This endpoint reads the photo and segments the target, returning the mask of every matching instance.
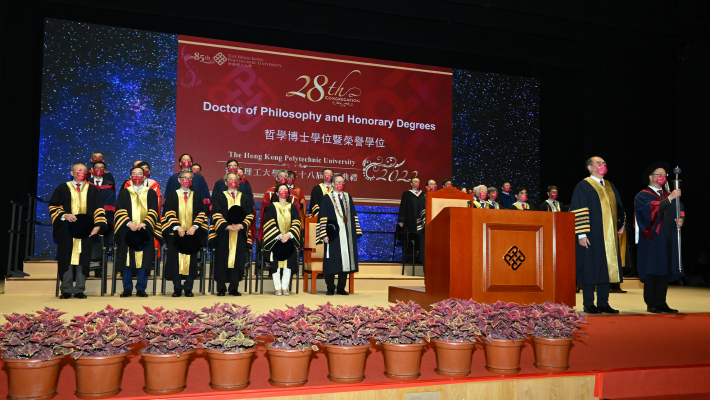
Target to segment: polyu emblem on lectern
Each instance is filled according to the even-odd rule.
[[[524,254],[516,246],[512,246],[508,251],[503,257],[506,262],[513,270],[517,270],[522,264],[525,260]]]

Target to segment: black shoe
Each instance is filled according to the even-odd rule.
[[[120,296],[121,298],[130,297],[132,296],[132,291],[126,289],[126,290],[123,291]]]
[[[647,308],[647,312],[657,314],[659,314],[663,312],[659,309],[655,307],[648,306]]]
[[[612,308],[608,305],[607,306],[599,307],[598,306],[598,310],[602,313],[613,314],[619,314],[619,311]]]
[[[87,299],[87,296],[82,292],[78,292],[80,293],[75,293],[73,297],[77,299]]]
[[[226,296],[226,290],[222,289],[224,290],[219,290],[217,294],[217,296]]]
[[[59,298],[62,299],[70,299],[72,296],[72,294],[70,293],[62,293]]]
[[[336,293],[334,291],[330,290],[328,290],[326,294],[328,296],[332,296]]]
[[[181,297],[182,295],[182,289],[176,289],[172,295],[172,297]]]
[[[615,289],[610,289],[610,293],[627,293],[627,291],[623,290],[620,288],[613,288]]]
[[[667,304],[663,306],[658,308],[658,310],[662,311],[664,313],[678,313],[678,310],[676,309],[671,309]]]
[[[601,311],[594,305],[590,305],[592,306],[584,306],[583,311],[587,314],[601,314]]]
[[[321,272],[320,274],[317,274],[316,277],[317,279],[321,278],[320,279],[324,278],[324,276]]]
[[[228,293],[232,296],[241,296],[242,294],[237,290],[233,290]]]
[[[185,297],[194,297],[194,295],[192,291],[193,290],[185,290]]]
[[[146,290],[139,290],[139,292],[138,290],[136,294],[137,296],[138,297],[148,297],[148,294],[144,291]]]
[[[338,290],[336,293],[339,295],[349,295],[349,293],[347,291],[343,290]]]

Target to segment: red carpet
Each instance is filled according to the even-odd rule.
[[[710,393],[710,345],[708,341],[710,329],[710,313],[697,314],[609,316],[593,316],[589,318],[590,325],[583,327],[587,336],[575,340],[570,359],[570,369],[565,374],[596,374],[595,396],[606,398],[625,398],[705,393]],[[343,386],[331,383],[327,378],[327,361],[324,353],[317,352],[312,360],[307,385],[302,388],[282,390],[273,388],[268,382],[269,370],[264,348],[260,346],[252,365],[251,384],[246,391],[230,393],[229,398],[240,398],[303,394],[322,392],[383,389],[382,384],[399,385],[403,383],[388,380],[383,374],[384,365],[381,346],[371,347],[367,360],[366,379],[362,384]],[[503,377],[486,372],[482,345],[478,344],[473,356],[472,373],[466,380],[478,380],[528,378],[552,376],[535,368],[532,347],[528,341],[522,349],[521,374]],[[222,395],[229,392],[216,392],[210,389],[208,361],[203,351],[198,350],[191,360],[186,390],[180,396],[192,397]],[[123,378],[123,390],[116,398],[139,397],[146,396],[142,389],[144,379],[140,356],[135,348],[128,359]],[[61,366],[57,400],[74,399],[75,379],[73,361],[68,357]],[[435,362],[434,350],[427,345],[422,361],[421,379],[404,384],[410,386],[422,385],[426,381],[438,380],[437,384],[454,380],[444,379],[434,372]],[[0,372],[0,397],[7,395],[7,379],[5,367]]]

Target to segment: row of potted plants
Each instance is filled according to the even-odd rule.
[[[430,340],[436,349],[437,373],[449,377],[461,377],[470,374],[475,341],[483,341],[487,370],[500,374],[517,373],[520,369],[520,349],[528,335],[532,337],[537,369],[562,372],[568,368],[569,351],[574,333],[580,332],[584,317],[566,305],[552,303],[523,305],[501,302],[485,304],[471,300],[449,299],[431,305],[429,312],[413,302],[396,304],[388,307],[370,307],[324,304],[313,310],[302,305],[257,315],[247,306],[218,303],[197,313],[187,310],[144,307],[145,313],[139,314],[109,306],[102,310],[75,317],[67,324],[59,318],[65,313],[50,308],[31,314],[5,314],[6,321],[0,330],[0,349],[9,374],[9,398],[41,398],[56,394],[59,364],[64,356],[71,355],[76,363],[77,397],[82,398],[108,398],[120,393],[124,361],[131,345],[141,342],[145,347],[140,350],[144,364],[145,392],[152,395],[179,394],[186,386],[188,360],[196,348],[204,348],[208,356],[211,376],[210,386],[216,390],[238,390],[248,387],[252,357],[260,337],[272,338],[265,346],[268,355],[271,385],[278,387],[296,387],[306,384],[312,352],[322,345],[327,356],[330,380],[337,383],[355,383],[363,381],[367,352],[372,344],[382,344],[387,378],[399,380],[418,379],[423,348]]]

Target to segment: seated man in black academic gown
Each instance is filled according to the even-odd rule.
[[[498,195],[498,191],[496,187],[492,186],[487,188],[488,192],[488,198],[487,202],[489,203],[490,207],[490,209],[500,209],[500,205],[497,201]]]
[[[480,185],[473,188],[474,196],[473,207],[475,208],[488,209],[492,208],[490,204],[487,200],[488,198],[488,188],[484,185]]]
[[[538,209],[539,211],[556,212],[560,212],[562,209],[562,204],[557,200],[558,196],[558,188],[555,186],[548,186],[547,191],[548,199],[544,201],[539,205]]]
[[[205,210],[208,211],[210,203],[210,194],[208,186],[203,176],[199,174],[193,174],[193,181],[191,190],[199,194],[205,205]],[[166,194],[178,190],[181,186],[178,179],[180,172],[178,172],[170,177],[165,188]],[[181,171],[187,171],[192,173],[191,169],[193,162],[192,157],[187,153],[180,156],[178,162],[182,170]]]
[[[242,193],[249,198],[253,199],[252,189],[249,182],[244,178],[244,174],[243,169],[240,168],[238,161],[234,159],[231,159],[227,161],[225,169],[225,173],[236,173],[239,177],[238,191]],[[218,193],[222,193],[228,190],[227,186],[225,182],[226,177],[222,177],[216,181],[213,187],[212,194]]]
[[[442,182],[442,188],[444,188],[452,186],[452,180],[450,179],[444,179]]]
[[[92,159],[98,159],[93,164],[88,182],[98,188],[101,196],[109,230],[108,228],[104,236],[97,235],[93,237],[92,260],[97,260],[102,258],[104,244],[113,243],[114,237],[112,227],[114,222],[114,218],[116,201],[116,191],[115,182],[112,175],[107,171],[107,167],[105,161],[99,161],[95,151]],[[96,271],[97,275],[101,269],[97,269]]]
[[[514,196],[516,200],[508,209],[515,210],[532,210],[527,202],[527,189],[521,186],[518,186],[514,192]]]
[[[193,174],[200,174],[201,176],[201,165],[196,163],[194,163],[191,168]]]
[[[515,199],[512,186],[510,182],[506,181],[502,186],[502,191],[499,195],[497,199],[501,209],[509,209],[512,204],[517,200]]]

